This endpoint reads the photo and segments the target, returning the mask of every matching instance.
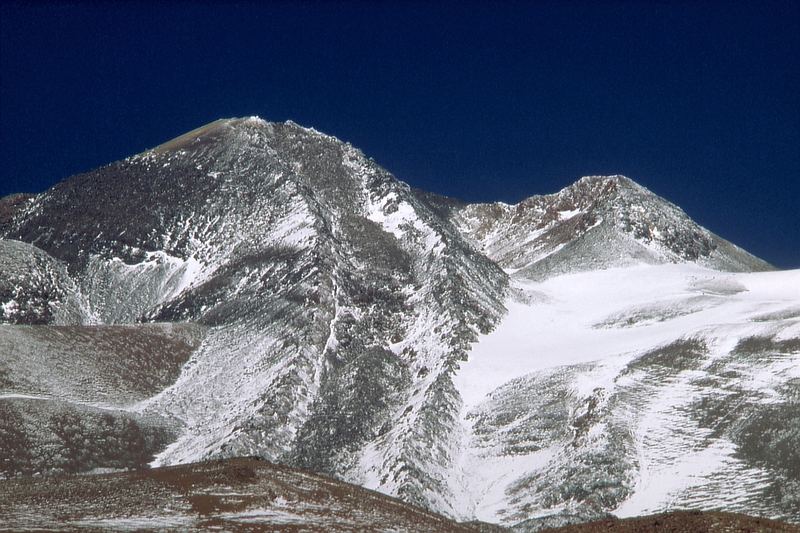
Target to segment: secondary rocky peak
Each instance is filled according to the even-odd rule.
[[[646,198],[655,199],[659,198],[655,194],[633,180],[621,175],[612,175],[610,176],[585,176],[555,194],[535,196],[520,202],[522,206],[533,204],[562,211],[579,209],[583,211],[587,211],[610,202],[618,202],[620,206],[625,203],[629,204],[640,203]]]
[[[678,207],[627,177],[614,175],[610,176],[586,176],[555,194],[531,196],[515,205],[497,203],[467,205],[453,215],[454,222],[491,258],[518,275],[536,278],[558,272],[602,268],[638,263],[693,262],[725,270],[761,270],[771,268],[767,264],[696,224]]]

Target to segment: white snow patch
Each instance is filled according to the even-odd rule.
[[[500,523],[502,512],[508,509],[508,497],[506,493],[507,487],[526,473],[544,467],[553,457],[552,450],[546,449],[526,455],[506,455],[500,454],[483,458],[472,458],[467,460],[465,472],[469,472],[472,477],[470,483],[480,488],[472,497],[470,515],[475,519],[491,523]]]
[[[2,307],[4,316],[10,317],[17,313],[19,309],[17,301],[13,299],[1,305],[0,307]]]
[[[102,517],[94,519],[90,518],[70,521],[69,525],[76,527],[89,528],[99,528],[107,530],[128,531],[140,531],[146,529],[186,528],[196,523],[196,519],[192,517],[177,515],[175,516],[162,516],[156,517],[140,516],[105,518]]]
[[[391,192],[378,200],[373,200],[367,205],[366,218],[378,224],[387,232],[392,234],[399,240],[420,237],[419,244],[422,249],[423,253],[439,253],[444,249],[444,245],[439,235],[419,218],[412,205],[405,201],[398,199],[396,192]]]
[[[558,211],[559,219],[562,221],[570,219],[582,213],[583,211],[579,209],[574,210],[566,210]]]
[[[727,322],[748,322],[748,316],[785,306],[787,302],[800,302],[800,270],[779,272],[727,274],[749,290],[728,296],[722,306],[711,302],[697,312],[660,321],[649,322],[644,326],[606,329],[593,327],[608,317],[639,307],[689,298],[699,294],[692,287],[698,279],[713,280],[720,277],[721,273],[690,264],[636,266],[560,276],[538,283],[516,280],[517,288],[524,293],[544,294],[547,298],[534,298],[531,305],[512,300],[507,302],[508,314],[493,332],[480,338],[473,346],[468,362],[462,363],[454,381],[468,408],[482,401],[489,392],[517,377],[546,368],[608,359],[618,355],[638,353],[714,325]]]

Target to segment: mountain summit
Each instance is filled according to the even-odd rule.
[[[784,487],[796,485],[800,429],[789,415],[797,406],[799,280],[796,272],[764,272],[771,266],[697,225],[682,210],[623,176],[586,177],[556,194],[531,197],[517,204],[468,204],[411,189],[348,143],[297,124],[244,118],[218,120],[135,156],[68,179],[39,195],[0,199],[0,388],[2,472],[6,476],[176,464],[223,457],[255,456],[332,475],[463,520],[477,519],[530,529],[617,513],[655,512],[674,505],[722,508],[799,520],[797,500]],[[650,490],[674,468],[673,483],[660,492]],[[743,480],[729,495],[720,495],[719,483]],[[696,476],[680,457],[707,465]]]
[[[383,490],[432,507],[442,505],[443,472],[455,454],[445,441],[456,429],[460,401],[450,377],[478,335],[489,331],[502,315],[508,276],[496,265],[473,249],[451,224],[438,218],[402,184],[350,145],[293,123],[275,124],[252,118],[217,121],[139,155],[68,180],[19,207],[6,238],[34,243],[49,259],[54,271],[69,271],[68,286],[84,311],[82,324],[132,324],[144,322],[190,322],[211,328],[175,383],[132,409],[180,421],[180,437],[156,457],[157,465],[222,456],[258,455],[354,479],[377,475]],[[49,314],[24,314],[26,323],[55,323]],[[13,289],[11,297],[21,308],[34,298]],[[3,321],[14,323],[24,315],[9,313]]]

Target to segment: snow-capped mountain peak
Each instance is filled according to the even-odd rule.
[[[449,222],[439,219],[400,182],[353,147],[331,137],[293,124],[236,119],[215,121],[139,155],[72,178],[43,193],[16,214],[5,237],[32,242],[55,262],[65,264],[87,311],[84,322],[119,323],[191,321],[211,328],[174,384],[134,409],[178,420],[183,428],[180,437],[157,457],[159,465],[217,456],[259,455],[341,475],[428,506],[445,500],[436,486],[444,487],[450,444],[446,438],[454,429],[460,404],[451,379],[456,366],[480,332],[488,332],[501,315],[508,281],[505,272],[473,249]]]
[[[668,505],[671,498],[733,506],[776,490],[765,480],[770,474],[797,484],[796,472],[771,463],[769,451],[798,440],[785,414],[795,405],[799,294],[775,287],[796,283],[793,273],[731,274],[770,269],[769,265],[697,225],[681,209],[624,176],[587,176],[555,194],[531,197],[516,204],[470,204],[413,190],[348,143],[293,122],[273,123],[254,117],[217,120],[138,155],[68,179],[40,195],[0,198],[0,351],[0,406],[5,433],[17,444],[7,450],[4,474],[182,463],[209,458],[253,455],[331,474],[461,519],[482,518],[522,527]],[[662,439],[699,460],[713,456],[705,479],[671,488],[654,501],[643,501],[641,487],[653,485],[671,465],[653,459],[666,451],[646,438],[649,412],[661,422]],[[754,452],[750,422],[693,405],[727,395],[753,404],[751,410],[790,428]],[[749,475],[747,488],[728,499],[713,499],[714,482],[730,472]],[[136,454],[77,453],[93,440],[133,443]],[[793,500],[782,493],[762,505],[765,513],[792,518]],[[703,437],[680,440],[687,427]],[[65,361],[80,361],[81,373]],[[729,377],[746,376],[746,386]]]

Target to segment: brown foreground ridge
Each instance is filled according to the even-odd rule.
[[[116,530],[201,531],[211,530],[261,532],[353,532],[392,531],[415,532],[475,532],[492,533],[509,530],[495,525],[477,522],[459,523],[385,495],[314,473],[253,458],[235,458],[168,467],[115,473],[8,479],[0,482],[0,531],[58,530],[67,531],[112,531]],[[712,532],[800,532],[800,526],[744,515],[720,512],[679,511],[651,516],[625,519],[610,519],[546,530],[550,533],[637,532],[691,533]]]
[[[800,532],[800,525],[793,524],[740,514],[721,512],[693,511],[674,511],[672,512],[640,517],[621,519],[610,518],[598,521],[546,530],[541,533],[593,533],[597,532],[620,533],[709,533],[717,532],[734,533],[785,533],[793,533]]]
[[[0,530],[73,530],[93,531],[126,530],[200,530],[297,532],[302,531],[380,531],[437,532],[441,531],[468,532],[480,531],[480,524],[463,525],[385,495],[320,475],[251,458],[238,458],[111,474],[79,475],[45,478],[22,478],[0,481]]]

